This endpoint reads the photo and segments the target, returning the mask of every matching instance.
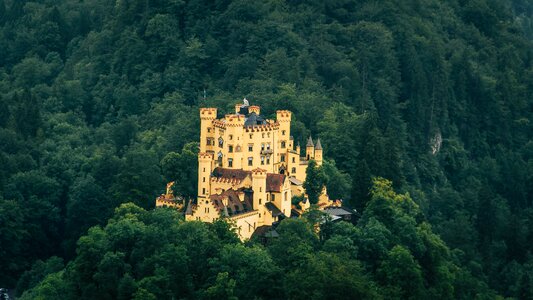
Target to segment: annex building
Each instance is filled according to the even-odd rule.
[[[263,117],[259,106],[250,106],[245,99],[244,104],[236,104],[234,113],[225,115],[222,119],[217,118],[217,108],[200,108],[201,127],[200,144],[198,159],[198,197],[196,201],[190,201],[186,207],[185,214],[186,220],[195,220],[211,222],[223,216],[234,221],[238,233],[242,240],[249,238],[257,228],[271,225],[279,220],[302,212],[310,206],[306,199],[294,205],[291,198],[295,195],[305,195],[303,185],[309,160],[315,160],[320,167],[323,161],[323,150],[319,139],[314,143],[310,136],[302,156],[300,146],[295,144],[290,132],[291,112],[286,110],[277,110],[275,120],[270,120]],[[171,182],[167,187],[167,194],[159,197],[156,202],[156,206],[181,206],[172,201]],[[328,197],[325,188],[319,200],[319,206],[323,207],[335,205]]]

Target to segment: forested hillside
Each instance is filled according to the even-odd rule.
[[[0,287],[16,288],[28,299],[43,297],[150,299],[239,297],[328,299],[355,296],[367,298],[493,298],[499,296],[533,300],[533,2],[526,0],[240,1],[112,0],[0,0]],[[168,180],[178,180],[177,191],[187,197],[195,196],[195,144],[199,138],[198,107],[215,106],[228,113],[244,96],[271,118],[279,108],[293,111],[292,132],[302,145],[310,134],[321,139],[327,161],[323,167],[330,196],[355,208],[363,215],[357,226],[326,225],[317,237],[311,229],[317,218],[285,221],[279,226],[280,238],[265,248],[255,241],[242,246],[222,222],[214,225],[182,222],[173,211],[151,209]]]

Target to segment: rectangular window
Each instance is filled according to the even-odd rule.
[[[211,132],[211,128],[208,127],[207,130],[208,134],[209,133]]]
[[[234,159],[230,158],[228,160],[228,166],[229,168],[233,167],[233,160]]]
[[[270,157],[267,157],[266,160],[266,164],[270,164]]]
[[[283,141],[281,143],[281,148],[286,148],[286,143],[287,142]]]
[[[248,159],[248,166],[252,166],[253,164],[253,159],[254,158],[250,157]]]
[[[275,194],[272,194],[271,199],[271,201],[275,201]]]
[[[249,144],[248,147],[248,151],[251,152],[253,151],[253,144]]]
[[[267,143],[267,150],[270,150],[270,143]]]
[[[261,165],[264,165],[265,159],[265,157],[263,156],[261,156]]]
[[[205,188],[202,188],[202,195],[205,195]]]
[[[292,163],[295,163],[295,157],[292,158]]]
[[[229,145],[229,150],[228,148],[229,153],[233,153],[233,146],[231,145]]]
[[[280,157],[280,161],[283,162],[285,162],[285,156],[283,153]]]
[[[205,182],[205,177],[203,177],[203,182]]]
[[[233,139],[233,135],[229,135],[229,140],[232,140]]]
[[[284,130],[282,130],[282,135],[285,135],[286,133],[286,131]]]
[[[294,166],[291,171],[292,173],[296,173],[296,169]]]

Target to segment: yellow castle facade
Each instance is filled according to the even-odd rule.
[[[323,161],[323,150],[319,139],[315,144],[310,136],[305,149],[305,156],[300,156],[301,150],[299,145],[294,145],[294,140],[290,133],[291,112],[286,110],[277,110],[275,120],[270,120],[263,117],[259,106],[249,106],[246,100],[244,105],[236,104],[234,113],[217,118],[217,108],[200,108],[201,129],[198,162],[198,196],[196,201],[190,201],[185,212],[186,220],[196,220],[210,222],[222,217],[228,218],[233,221],[241,239],[249,239],[256,229],[262,226],[269,226],[283,218],[291,217],[295,210],[303,211],[309,207],[309,202],[305,200],[299,204],[297,209],[291,202],[293,195],[306,195],[302,185],[305,180],[306,171],[309,160],[315,160],[320,167]],[[318,204],[324,206],[331,204],[324,189]],[[168,206],[168,199],[163,194],[156,202],[156,206]],[[167,195],[171,192],[167,185]]]

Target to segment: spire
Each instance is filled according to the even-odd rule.
[[[306,147],[314,147],[313,141],[311,137],[312,136],[309,136]]]
[[[317,143],[315,147],[315,150],[322,150],[322,146],[321,145],[319,137],[317,140]]]

